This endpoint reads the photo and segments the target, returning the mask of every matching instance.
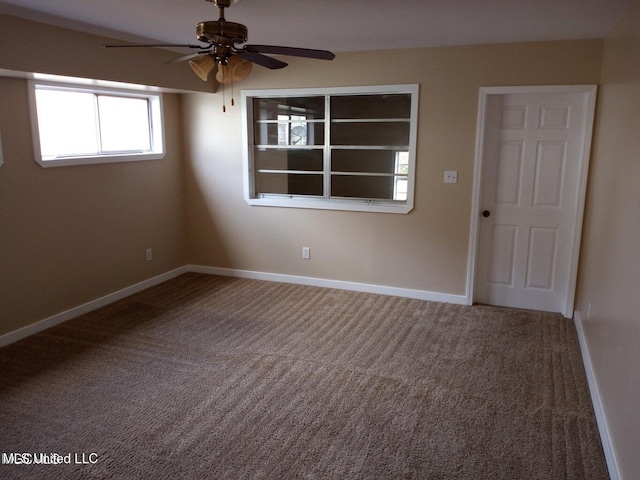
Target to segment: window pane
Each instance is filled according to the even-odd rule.
[[[127,151],[147,151],[151,150],[149,114],[149,105],[146,99],[99,95],[98,100],[102,148],[104,152]]]
[[[274,149],[262,149],[256,148],[254,152],[254,157],[256,169],[283,170],[295,170],[322,171],[323,167],[323,151],[319,149],[315,150]]]
[[[331,127],[331,144],[336,145],[373,146],[375,145],[384,146],[409,146],[410,127],[408,122],[332,122]]]
[[[265,98],[253,98],[253,107],[254,121],[271,120],[277,120],[279,115],[303,115],[308,119],[324,119],[325,105],[325,100],[324,96],[314,96],[310,97],[287,97]]]
[[[254,130],[254,143],[257,145],[323,145],[324,141],[324,122],[315,122],[317,123],[294,121],[296,122],[284,121],[276,123],[256,123]]]
[[[331,119],[337,119],[400,118],[410,118],[411,106],[411,96],[408,94],[384,94],[382,95],[363,95],[333,96],[331,99]]]
[[[398,171],[397,166],[398,153],[407,153],[408,159],[408,152],[400,152],[393,150],[351,150],[333,149],[331,155],[331,170],[335,172],[358,172],[381,173],[408,173],[405,171]]]
[[[307,137],[310,128],[314,130],[314,126],[308,124],[306,116],[300,115],[278,115],[278,145],[296,145],[303,146],[309,144]]]
[[[57,156],[84,155],[95,155],[98,151],[98,141],[95,111],[94,95],[89,93],[42,89],[35,90],[41,154],[43,159],[52,158]]]
[[[394,200],[394,194],[395,178],[392,176],[360,176],[338,175],[331,175],[331,195],[335,197],[351,197],[369,199],[379,199]]]
[[[405,174],[405,175],[409,173],[409,151],[397,151],[396,154],[396,164],[395,173],[400,174]]]
[[[257,172],[255,177],[256,185],[256,194],[277,194],[306,195],[323,196],[323,176],[316,174],[269,173]]]
[[[404,176],[402,177],[396,177],[395,182],[394,196],[394,200],[402,201],[406,201],[408,197],[408,177]]]

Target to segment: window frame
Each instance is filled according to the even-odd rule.
[[[165,155],[165,145],[163,99],[162,92],[147,92],[142,90],[101,86],[99,81],[84,83],[86,82],[55,81],[31,79],[27,82],[29,86],[29,103],[32,127],[32,137],[35,161],[43,168],[82,165],[142,161],[163,159]],[[36,89],[43,89],[94,94],[96,97],[101,95],[126,98],[143,99],[149,103],[149,132],[151,147],[149,151],[132,151],[108,152],[86,155],[66,155],[54,158],[43,158],[40,141],[40,128],[38,120],[36,93]]]
[[[342,87],[242,90],[243,138],[243,169],[245,201],[251,205],[302,208],[340,210],[407,214],[414,208],[414,201],[419,95],[419,84],[403,84],[401,85],[385,85]],[[407,199],[404,201],[368,198],[331,197],[328,187],[332,175],[330,161],[332,147],[341,147],[330,143],[330,134],[331,122],[329,102],[332,96],[380,95],[383,94],[409,94],[411,99],[409,123],[409,132],[407,186]],[[264,194],[257,196],[255,192],[254,137],[253,98],[305,97],[324,96],[326,106],[324,143],[323,148],[323,167],[322,174],[325,187],[323,197],[289,194]]]

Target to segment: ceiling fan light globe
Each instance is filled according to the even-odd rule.
[[[221,64],[216,74],[216,80],[222,84],[227,84],[244,80],[250,73],[252,69],[252,63],[234,55],[229,58],[226,65]]]
[[[204,81],[207,81],[208,76],[215,66],[215,60],[211,55],[207,54],[199,57],[193,60],[189,60],[189,65],[196,74],[200,78]]]

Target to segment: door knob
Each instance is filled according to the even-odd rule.
[[[482,212],[482,216],[485,217],[485,218],[490,216],[491,214],[491,212],[487,210],[485,210]]]

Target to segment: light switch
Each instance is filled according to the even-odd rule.
[[[444,183],[457,183],[457,171],[445,171],[444,174]]]

